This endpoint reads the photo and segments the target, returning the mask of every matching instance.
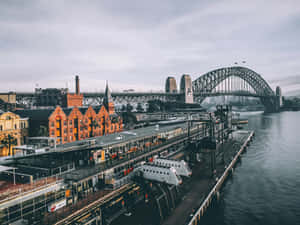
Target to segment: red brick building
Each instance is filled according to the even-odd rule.
[[[123,127],[122,118],[115,113],[113,101],[108,86],[106,86],[105,97],[102,106],[92,107],[93,106],[85,107],[81,107],[63,108],[58,106],[54,109],[48,109],[24,110],[18,111],[19,114],[24,115],[30,118],[30,136],[46,136],[58,138],[58,143],[65,143],[88,138],[96,136],[100,136],[122,131]],[[47,132],[43,134],[40,130],[46,130]]]
[[[72,107],[77,106],[79,107],[83,105],[83,94],[80,94],[80,89],[79,78],[77,75],[75,78],[76,90],[77,91],[73,94],[68,93],[66,94],[65,107]]]
[[[75,93],[69,93],[69,89],[67,88],[63,88],[59,89],[55,88],[49,88],[43,89],[39,88],[35,88],[36,106],[52,106],[54,107],[58,105],[64,107],[72,107],[77,106],[79,107],[83,105],[83,94],[80,94],[80,90],[79,77],[77,76],[76,75],[75,80],[76,89]]]

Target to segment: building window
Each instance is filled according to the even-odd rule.
[[[54,136],[54,130],[52,130],[51,133],[52,136]]]
[[[64,132],[65,133],[67,133],[67,129],[65,127]]]
[[[67,141],[67,137],[64,137],[64,141]]]
[[[0,131],[4,130],[3,129],[3,126],[1,124],[0,126]]]
[[[71,121],[70,119],[69,124],[72,125],[72,120]]]
[[[51,122],[51,127],[54,127],[54,122]]]
[[[17,124],[16,125],[15,123],[14,128],[17,129]]]
[[[71,134],[73,131],[73,129],[71,127],[70,130]]]
[[[65,119],[64,121],[64,125],[66,126],[67,125],[67,121]]]

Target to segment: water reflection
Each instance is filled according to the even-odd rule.
[[[241,117],[248,117],[249,121],[249,129],[255,130],[256,136],[254,141],[247,152],[243,157],[243,164],[237,167],[232,180],[227,183],[223,190],[223,201],[217,206],[210,210],[208,214],[202,223],[206,225],[215,224],[221,225],[258,224],[264,225],[272,224],[276,225],[287,224],[300,224],[300,138],[299,132],[300,118],[300,112],[282,112],[284,113],[272,114],[241,115]]]

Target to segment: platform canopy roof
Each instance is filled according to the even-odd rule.
[[[15,169],[17,168],[11,167],[0,165],[0,172],[6,171],[10,170]]]

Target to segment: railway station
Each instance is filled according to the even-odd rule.
[[[221,107],[214,113],[203,113],[196,118],[167,123],[163,123],[146,127],[68,143],[37,148],[33,146],[23,146],[22,153],[11,157],[2,158],[1,184],[0,190],[4,198],[0,200],[0,218],[1,224],[10,224],[20,222],[31,224],[75,224],[109,224],[120,215],[128,211],[137,204],[155,199],[160,208],[157,212],[162,219],[165,214],[164,210],[174,208],[177,204],[180,187],[187,177],[192,174],[187,165],[199,158],[199,154],[186,147],[194,143],[203,142],[211,136],[217,145],[221,145],[231,132],[231,112],[229,107]],[[186,174],[180,174],[179,167],[186,166]],[[88,208],[84,213],[79,210],[84,206]],[[172,179],[168,178],[173,173]]]

